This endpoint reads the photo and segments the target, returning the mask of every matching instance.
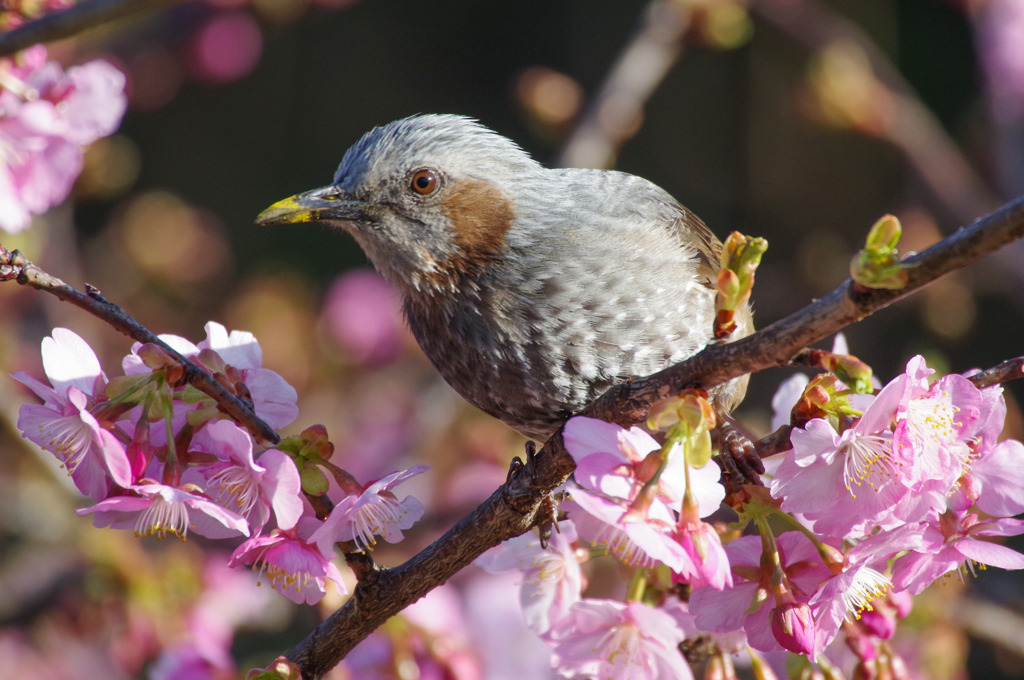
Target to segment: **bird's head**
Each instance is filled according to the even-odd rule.
[[[331,185],[302,193],[274,204],[257,216],[257,224],[272,225],[320,221],[341,227],[353,235],[377,269],[407,296],[429,296],[455,290],[502,256],[507,234],[516,222],[516,188],[528,178],[535,177],[542,168],[514,143],[469,118],[452,115],[420,115],[400,120],[369,131],[345,153]]]

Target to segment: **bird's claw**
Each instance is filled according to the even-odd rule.
[[[558,505],[565,493],[556,491],[548,494],[541,503],[533,525],[537,527],[541,547],[545,550],[553,532],[559,532],[557,512]],[[529,440],[525,445],[526,463],[517,455],[511,461],[506,479],[506,483],[510,482],[517,474],[533,464],[537,454],[537,447],[535,441]]]
[[[763,486],[760,476],[765,470],[763,463],[757,453],[753,440],[730,419],[722,417],[718,430],[718,441],[720,454],[717,458],[723,470],[722,481],[728,494],[736,491],[746,483]]]

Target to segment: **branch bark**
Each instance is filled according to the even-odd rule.
[[[709,347],[695,356],[654,375],[622,383],[610,389],[583,413],[627,426],[644,421],[652,403],[688,387],[710,387],[746,373],[787,364],[799,351],[930,283],[1024,236],[1024,197],[1019,198],[905,261],[909,274],[907,286],[900,290],[860,289],[849,279],[826,297],[738,342]],[[490,547],[531,529],[548,495],[568,478],[574,466],[558,431],[528,464],[478,508],[431,545],[397,568],[376,570],[358,583],[350,600],[286,655],[300,667],[306,680],[318,679],[340,662],[352,648],[386,620],[450,578]]]
[[[89,29],[97,27],[128,17],[150,11],[156,11],[177,3],[183,0],[87,0],[67,9],[52,13],[31,21],[16,29],[0,34],[0,57],[6,57],[39,43],[46,43],[74,36]]]
[[[645,104],[683,52],[685,34],[690,24],[690,9],[683,3],[660,0],[653,0],[645,9],[639,27],[617,59],[600,90],[586,109],[555,163],[560,167],[599,168],[611,167],[620,147],[638,131]]]
[[[273,444],[281,439],[271,427],[258,418],[250,406],[230,392],[210,374],[172,348],[118,306],[106,300],[98,289],[87,284],[85,294],[44,271],[29,261],[17,250],[7,252],[0,243],[0,281],[16,280],[20,284],[51,294],[88,312],[104,321],[116,330],[139,342],[155,344],[180,363],[185,372],[184,379],[215,400],[220,409],[247,428],[258,441]]]

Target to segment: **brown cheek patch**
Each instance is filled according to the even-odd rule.
[[[453,232],[453,239],[459,251],[450,265],[461,273],[467,274],[478,271],[494,260],[499,254],[504,244],[505,233],[511,228],[515,216],[512,204],[496,186],[486,181],[474,179],[462,179],[450,185],[441,210],[450,222]]]

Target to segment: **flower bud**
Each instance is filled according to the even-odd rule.
[[[249,671],[246,675],[246,680],[301,680],[302,676],[301,671],[295,663],[283,656],[280,656],[265,668],[255,668]]]
[[[151,369],[155,370],[176,364],[176,360],[160,346],[153,343],[145,343],[139,347],[136,354],[145,365]]]
[[[792,601],[781,604],[773,609],[770,616],[771,620],[772,633],[781,646],[792,652],[800,654],[809,654],[813,652],[815,640],[815,628],[810,608],[806,603]]]
[[[896,246],[901,235],[901,227],[897,218],[891,215],[885,215],[874,224],[870,231],[864,248],[855,255],[850,266],[851,278],[858,284],[866,288],[883,289],[903,289],[906,285],[908,276],[906,266],[900,262],[899,252]]]

